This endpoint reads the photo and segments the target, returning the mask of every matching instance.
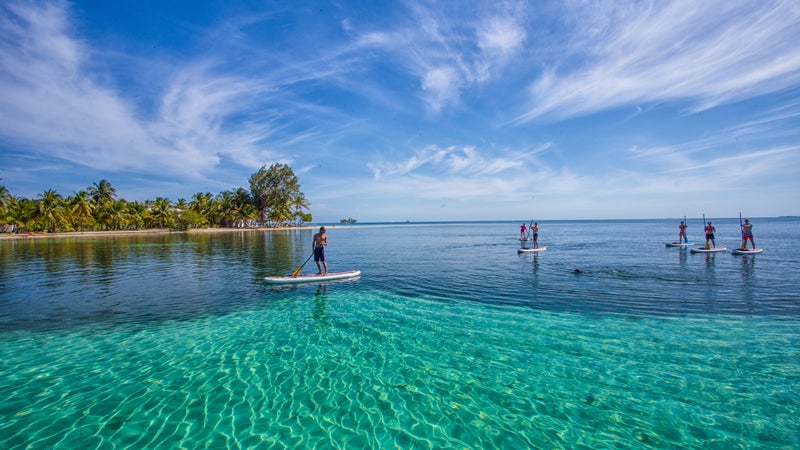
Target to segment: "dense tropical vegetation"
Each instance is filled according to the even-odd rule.
[[[268,168],[264,166],[250,177],[250,189],[239,188],[214,195],[208,192],[197,192],[189,201],[180,197],[176,203],[164,196],[143,202],[118,199],[116,189],[105,179],[65,197],[49,188],[34,199],[13,196],[5,186],[0,183],[0,231],[35,232],[93,231],[98,230],[183,229],[214,227],[277,226],[298,225],[311,220],[308,201],[300,190],[299,182],[292,169],[288,165],[277,163]]]

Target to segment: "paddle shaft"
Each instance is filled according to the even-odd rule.
[[[309,256],[299,268],[292,272],[291,276],[294,277],[296,277],[300,272],[305,265],[314,255],[313,250],[310,256]]]
[[[744,237],[744,232],[742,220],[742,214],[743,213],[739,212],[740,226],[740,232],[742,236],[742,241],[741,248],[744,249],[746,248],[746,241]]]

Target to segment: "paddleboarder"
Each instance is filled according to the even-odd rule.
[[[679,236],[678,243],[682,242],[687,243],[688,243],[688,238],[687,240],[686,232],[687,224],[683,221],[681,221],[679,227]]]
[[[314,234],[313,239],[313,245],[314,259],[318,269],[317,275],[327,275],[328,269],[325,257],[324,247],[328,245],[328,243],[325,226],[321,226],[318,233]]]
[[[522,240],[526,240],[526,226],[523,222],[520,227],[520,239]]]
[[[704,227],[706,244],[704,245],[708,250],[709,246],[709,240],[715,249],[715,237],[714,235],[715,231],[715,227],[712,226],[712,222],[708,221],[706,226]]]
[[[753,249],[755,250],[755,246],[752,231],[753,224],[748,220],[750,219],[745,219],[742,228],[742,240],[741,249],[743,250],[747,248],[747,241],[749,240],[751,244]]]
[[[532,234],[533,242],[533,248],[538,248],[538,222],[534,222],[532,227],[530,229]]]

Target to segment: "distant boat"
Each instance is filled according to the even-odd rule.
[[[346,219],[342,219],[341,218],[340,223],[345,224],[353,224],[357,222],[357,220],[353,218],[348,218]]]

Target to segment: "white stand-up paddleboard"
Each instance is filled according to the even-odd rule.
[[[743,255],[761,253],[763,250],[763,248],[759,248],[747,249],[735,248],[737,249],[733,249],[731,253],[734,255]]]
[[[264,281],[269,284],[294,284],[307,283],[322,282],[347,279],[359,277],[362,272],[359,270],[349,270],[351,271],[335,272],[330,272],[325,275],[308,274],[300,275],[296,277],[288,276],[270,277],[268,276],[264,278]]]
[[[714,253],[723,252],[727,250],[727,247],[709,248],[707,249],[703,247],[699,247],[701,248],[693,248],[689,251],[692,253]]]
[[[547,250],[547,247],[541,246],[540,247],[534,248],[520,248],[516,251],[521,254],[526,253],[534,253],[541,252]]]
[[[692,242],[685,243],[677,242],[668,242],[670,243],[666,243],[666,247],[689,247],[693,245],[696,245]]]

